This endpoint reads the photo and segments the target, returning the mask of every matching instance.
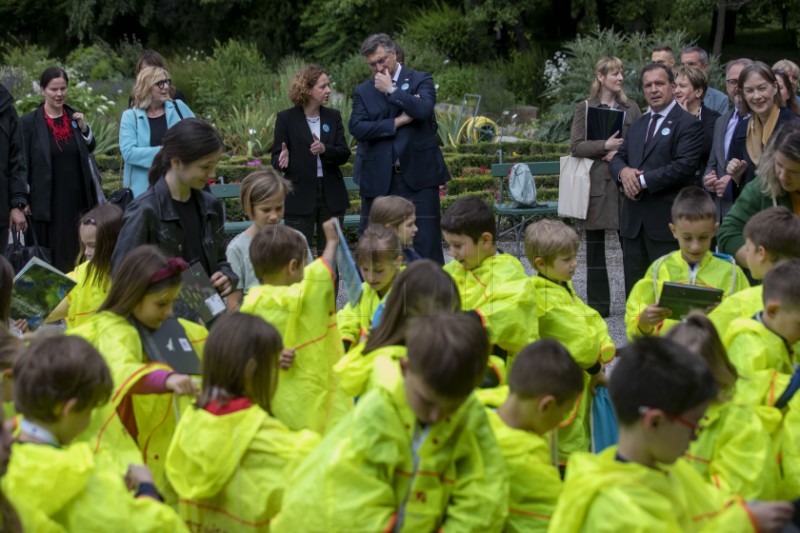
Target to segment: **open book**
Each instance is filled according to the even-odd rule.
[[[76,282],[72,280],[56,268],[37,257],[33,257],[20,271],[14,279],[10,317],[17,319],[27,319],[29,331],[38,328],[42,323],[75,286]]]
[[[196,322],[201,321],[207,325],[218,316],[226,311],[226,306],[223,300],[211,283],[208,275],[199,261],[195,260],[190,265],[182,274],[183,285],[174,304],[174,314],[182,318]]]
[[[664,282],[657,305],[660,307],[669,308],[672,312],[671,319],[679,320],[687,315],[694,310],[699,310],[704,312],[708,309],[714,307],[720,303],[723,297],[724,291],[714,288],[668,282]]]

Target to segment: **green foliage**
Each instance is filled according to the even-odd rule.
[[[487,25],[483,22],[466,15],[461,9],[437,0],[432,6],[422,8],[404,24],[404,37],[422,49],[432,49],[440,52],[452,61],[459,63],[472,63],[479,62],[492,56],[491,42]]]
[[[370,70],[362,56],[356,52],[350,56],[341,63],[335,65],[330,68],[330,73],[332,88],[337,91],[347,95],[351,95],[356,87],[361,83],[370,77]]]
[[[438,72],[448,64],[447,58],[444,53],[437,49],[426,45],[411,38],[406,35],[402,35],[397,43],[404,49],[406,64],[411,65],[416,70],[432,73]]]
[[[226,108],[232,106],[243,107],[247,105],[254,105],[266,95],[275,93],[277,89],[275,77],[267,66],[263,57],[253,44],[231,40],[225,43],[216,43],[212,56],[203,62],[190,60],[192,78],[189,84],[193,89],[191,103],[204,114],[218,115]],[[173,77],[177,84],[180,78]],[[183,89],[184,85],[177,85]]]
[[[257,104],[253,106],[247,105],[240,109],[233,105],[231,109],[218,117],[215,124],[227,148],[231,150],[236,154],[241,154],[249,156],[258,156],[269,153],[274,136],[275,114],[265,106]]]
[[[80,45],[67,55],[66,63],[69,67],[80,79],[89,81],[119,79],[123,77],[123,61],[111,46],[101,40],[90,46]]]
[[[516,96],[518,102],[530,105],[539,103],[542,95],[546,88],[544,76],[544,70],[546,58],[544,51],[540,46],[534,45],[529,51],[521,52],[514,50],[504,68],[507,89]]]
[[[435,79],[437,94],[437,101],[460,104],[465,94],[475,94],[478,88],[478,83],[479,67],[471,65],[467,66],[449,65],[435,74]]]

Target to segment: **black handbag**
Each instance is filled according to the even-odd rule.
[[[20,242],[20,232],[16,230],[16,225],[12,224],[11,232],[12,234],[12,243],[7,245],[5,252],[6,257],[14,269],[16,274],[29,262],[32,257],[36,257],[50,264],[52,260],[51,251],[47,248],[40,246],[37,239],[35,230],[33,228],[33,222],[31,218],[27,216],[28,226],[28,230],[25,235],[25,245]]]

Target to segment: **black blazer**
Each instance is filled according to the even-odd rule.
[[[292,182],[293,190],[287,197],[285,203],[285,213],[292,215],[309,215],[317,208],[317,166],[316,157],[309,152],[313,139],[302,107],[296,106],[277,113],[271,161],[274,168],[285,173],[285,177]],[[324,192],[328,209],[334,213],[345,211],[349,206],[349,197],[344,183],[340,166],[348,161],[351,153],[346,143],[341,115],[338,110],[320,107],[320,140],[325,146],[325,151],[320,157],[322,163]],[[280,169],[278,162],[281,146],[284,141],[290,152],[288,169]]]
[[[647,187],[634,202],[625,196],[620,225],[620,233],[622,237],[631,239],[636,238],[642,227],[649,238],[658,241],[674,241],[668,225],[671,219],[672,202],[681,189],[693,184],[704,142],[702,123],[676,104],[663,121],[652,142],[645,149],[645,139],[652,113],[647,113],[630,126],[622,146],[610,163],[611,176],[618,180],[620,171],[627,166],[643,171]]]
[[[15,110],[13,96],[0,84],[0,235],[7,236],[10,209],[11,205],[20,202],[28,203],[27,171],[20,120]],[[5,242],[0,249],[5,251]]]
[[[30,188],[30,208],[34,220],[50,222],[51,218],[51,198],[53,174],[58,171],[52,167],[49,136],[51,135],[46,123],[42,104],[34,110],[24,115],[21,120],[25,152],[28,168],[28,181]],[[86,205],[93,206],[97,204],[97,200],[88,161],[89,153],[93,151],[96,145],[96,141],[93,135],[88,146],[76,123],[72,121],[73,109],[65,105],[64,110],[72,124],[72,133],[79,151],[81,162],[81,172],[87,197]]]
[[[701,113],[700,121],[702,125],[704,134],[704,139],[703,150],[698,165],[696,173],[696,185],[703,189],[703,176],[711,154],[714,140],[714,134],[716,123],[720,116],[718,112],[703,105]]]

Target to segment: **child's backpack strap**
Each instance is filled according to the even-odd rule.
[[[728,294],[733,294],[736,288],[737,274],[737,267],[735,259],[732,255],[719,252],[712,252],[712,256],[716,258],[730,263],[732,269],[731,284],[731,288]]]

